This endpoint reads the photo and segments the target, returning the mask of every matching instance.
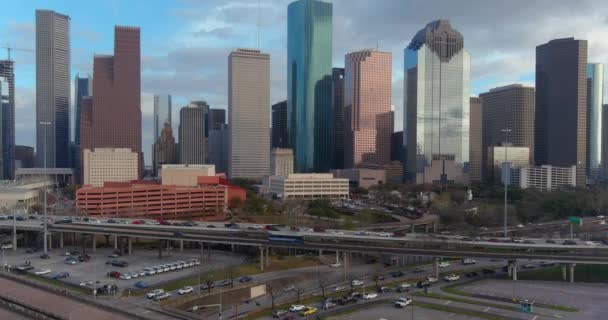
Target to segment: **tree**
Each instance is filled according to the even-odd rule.
[[[237,276],[235,271],[234,268],[229,268],[228,271],[227,276],[228,274],[228,279],[230,280],[230,284],[231,288],[234,288],[234,281]]]
[[[208,277],[205,279],[205,283],[209,294],[211,293],[212,285],[213,287],[214,282],[212,277]]]
[[[279,286],[268,284],[266,285],[267,293],[270,295],[271,299],[271,309],[274,309],[275,307],[275,301],[278,297],[281,292],[283,292],[277,287]]]
[[[294,291],[297,297],[297,302],[299,303],[301,300],[301,296],[304,292],[305,290],[303,286],[297,285],[299,286],[295,286],[295,291]]]
[[[326,296],[326,292],[327,288],[329,285],[329,281],[323,276],[319,275],[318,280],[318,285],[322,292],[322,297],[325,298]]]

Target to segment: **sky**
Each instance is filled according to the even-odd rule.
[[[257,48],[259,44],[260,49],[271,54],[271,103],[286,99],[287,6],[292,0],[98,0],[82,1],[60,0],[4,0],[0,12],[0,47],[9,46],[20,49],[35,49],[35,9],[48,9],[69,15],[71,19],[71,75],[92,73],[93,55],[113,53],[114,24],[141,27],[143,148],[148,165],[153,137],[152,121],[153,93],[170,93],[173,98],[173,129],[176,136],[179,109],[192,100],[206,100],[212,108],[227,108],[227,59],[229,52],[237,48]],[[497,86],[517,83],[534,86],[535,46],[556,38],[572,37],[589,40],[589,62],[608,62],[608,4],[603,0],[465,0],[333,0],[333,63],[335,67],[343,67],[345,53],[373,47],[393,54],[393,104],[395,108],[395,130],[403,128],[402,110],[403,96],[403,51],[413,36],[429,22],[438,19],[449,19],[453,27],[463,34],[466,48],[471,56],[471,94],[476,95]],[[35,145],[35,53],[28,51],[14,50],[16,85],[16,144]],[[1,48],[0,59],[6,58],[6,50]]]

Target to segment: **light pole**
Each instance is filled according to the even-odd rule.
[[[43,223],[43,251],[44,255],[48,255],[48,241],[47,218],[47,191],[45,187],[43,191],[44,195],[44,200]],[[47,139],[47,126],[51,126],[51,122],[47,121],[42,121],[38,123],[44,127],[44,150],[43,155],[44,169],[45,175],[47,168],[47,144],[48,146]],[[45,185],[46,187],[46,182]]]
[[[508,135],[511,131],[511,129],[510,128],[506,128],[501,130],[505,135],[505,140],[504,144],[505,156],[502,168],[503,168],[503,172],[504,194],[504,236],[506,239],[508,234],[507,229],[507,214],[508,216],[507,210],[508,212],[507,203],[507,193],[508,193],[506,168],[507,164],[507,157],[508,139]]]

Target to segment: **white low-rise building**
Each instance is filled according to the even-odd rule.
[[[139,156],[129,148],[96,148],[92,150],[86,148],[83,152],[83,169],[84,185],[103,186],[104,182],[124,182],[138,179],[138,170]]]
[[[39,199],[39,191],[34,189],[30,189],[14,187],[6,186],[0,186],[0,209],[28,208],[34,204],[38,203]]]
[[[566,187],[576,187],[576,166],[566,167],[557,167],[549,165],[541,165],[543,166],[524,167],[520,169],[520,188],[524,189],[529,188],[534,188],[543,191],[550,191]]]
[[[280,176],[272,176],[268,178],[268,192],[270,196],[282,199],[319,199],[323,198],[328,199],[347,199],[349,196],[349,179],[335,178],[332,174],[324,173],[311,173],[309,174],[290,174],[286,177]]]

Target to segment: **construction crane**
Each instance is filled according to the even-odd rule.
[[[15,50],[16,51],[34,52],[36,51],[32,49],[17,48],[11,47],[8,44],[5,46],[0,47],[7,50],[7,59],[10,60],[11,60],[11,51]]]

